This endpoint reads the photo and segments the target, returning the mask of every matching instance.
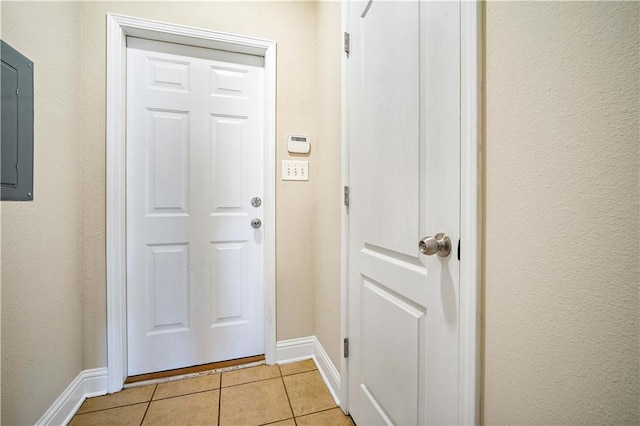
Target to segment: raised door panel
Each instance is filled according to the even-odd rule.
[[[419,14],[417,2],[375,2],[371,6],[365,18],[360,20],[362,34],[360,46],[362,58],[362,85],[361,100],[363,118],[362,135],[363,146],[357,157],[362,169],[361,189],[362,207],[364,211],[373,211],[377,213],[363,216],[363,239],[366,243],[402,254],[417,257],[416,238],[419,233],[420,160],[419,131],[419,44],[416,35],[419,31]]]
[[[149,333],[161,333],[187,331],[189,327],[189,244],[172,244],[170,245],[149,245],[148,267],[147,284],[148,288],[147,307]]]
[[[247,322],[246,314],[248,309],[247,302],[247,280],[246,259],[247,251],[246,242],[234,243],[213,243],[211,261],[212,270],[211,281],[211,308],[212,314],[211,327],[223,327]]]
[[[149,118],[147,170],[148,175],[146,181],[148,185],[147,199],[149,203],[148,213],[155,214],[187,213],[189,178],[189,112],[184,112],[153,110],[149,110]]]
[[[362,299],[361,316],[362,333],[361,338],[361,352],[368,355],[362,361],[361,382],[362,396],[381,417],[392,424],[407,425],[418,423],[418,405],[420,366],[423,354],[421,350],[424,340],[422,334],[424,330],[425,312],[424,308],[416,306],[410,301],[395,294],[382,284],[365,277],[362,281],[361,294]]]
[[[212,155],[211,164],[212,186],[211,184],[212,214],[243,210],[241,206],[246,205],[247,195],[244,190],[245,184],[246,167],[245,165],[243,135],[244,119],[237,119],[224,117],[212,116],[211,121],[212,132],[211,149]]]
[[[155,90],[159,90],[177,92],[189,92],[190,88],[190,70],[191,65],[189,61],[185,61],[165,58],[154,57],[153,55],[148,55],[147,60],[148,70],[146,75],[148,80],[147,85],[148,89]]]
[[[256,70],[249,70],[248,68],[219,65],[210,65],[208,70],[210,83],[208,107],[211,114],[215,116],[242,119],[254,118],[252,113],[256,104],[251,103],[255,100],[257,94],[253,92],[255,85],[255,80],[251,77],[257,75]]]
[[[212,94],[217,95],[236,97],[245,97],[243,87],[243,83],[247,70],[241,69],[217,66],[211,66],[211,76]]]

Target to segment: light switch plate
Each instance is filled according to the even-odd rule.
[[[282,160],[282,180],[288,180],[307,181],[309,180],[308,169],[308,161],[295,160]]]

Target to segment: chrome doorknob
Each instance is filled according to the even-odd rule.
[[[419,248],[421,253],[427,255],[432,255],[437,253],[439,257],[446,257],[450,254],[451,250],[451,241],[448,235],[443,233],[439,233],[432,237],[425,237],[420,240],[419,244]]]
[[[262,223],[260,219],[258,218],[253,218],[251,221],[251,226],[255,229],[260,228]]]

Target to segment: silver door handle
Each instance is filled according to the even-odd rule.
[[[253,218],[251,221],[251,226],[255,229],[260,228],[262,223],[260,219],[258,218]]]
[[[443,233],[439,233],[432,237],[425,237],[420,240],[419,244],[419,248],[421,253],[427,255],[432,255],[437,253],[439,257],[446,257],[450,254],[451,250],[451,241],[448,235]]]

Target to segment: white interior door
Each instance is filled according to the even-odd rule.
[[[351,45],[348,63],[348,99],[350,166],[348,330],[350,342],[349,367],[349,410],[357,424],[458,424],[459,270],[458,249],[460,218],[460,8],[459,2],[380,1],[364,2],[354,1],[349,4],[349,26]],[[446,233],[452,242],[451,253],[446,257],[423,255],[419,250],[419,240],[439,233]]]
[[[263,228],[252,228],[252,218],[262,218],[263,206],[253,206],[251,200],[264,194],[263,171],[264,70],[263,58],[195,47],[131,38],[127,38],[127,302],[128,374],[134,375],[260,354],[264,354]]]

